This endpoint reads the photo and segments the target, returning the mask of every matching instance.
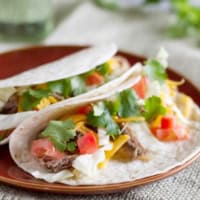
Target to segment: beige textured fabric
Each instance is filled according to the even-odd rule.
[[[57,30],[44,42],[48,44],[65,44],[97,44],[105,42],[116,42],[121,49],[143,55],[150,56],[155,55],[160,46],[164,46],[170,53],[170,64],[175,70],[184,75],[191,80],[200,88],[200,80],[199,76],[200,72],[200,49],[190,40],[176,40],[168,39],[164,34],[165,25],[168,18],[167,14],[154,12],[145,13],[142,15],[135,11],[127,12],[111,12],[97,8],[89,2],[81,1],[81,4],[59,25]],[[94,199],[95,200],[101,200],[108,199],[117,200],[121,199],[150,200],[200,200],[200,160],[198,160],[186,169],[176,175],[157,182],[136,188],[124,193],[118,194],[87,196],[81,196],[61,195],[42,193],[31,192],[7,186],[3,184],[0,185],[0,199],[16,200],[20,199],[47,199],[60,200],[64,199],[73,200],[77,199],[86,200]],[[8,44],[7,46],[0,46],[1,51],[16,47]],[[62,11],[66,8],[63,6]],[[72,2],[77,2],[69,0]]]

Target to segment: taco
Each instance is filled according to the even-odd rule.
[[[118,86],[107,92],[98,96],[87,98],[81,101],[77,100],[70,104],[66,102],[48,110],[44,110],[35,114],[29,119],[23,122],[14,132],[11,137],[9,146],[11,155],[18,166],[38,179],[42,179],[48,182],[58,182],[71,185],[104,184],[115,183],[129,181],[165,172],[185,162],[200,151],[200,110],[190,97],[178,91],[178,85],[183,84],[183,81],[177,82],[168,79],[166,71],[166,53],[163,49],[156,59],[150,59],[145,62],[142,72],[138,77],[136,76],[131,77]]]
[[[24,72],[13,77],[2,80],[0,80],[0,144],[7,142],[9,138],[6,138],[19,123],[35,112],[65,100],[72,100],[75,98],[85,98],[88,96],[97,95],[103,91],[108,87],[111,88],[127,78],[133,69],[127,70],[131,67],[125,58],[119,56],[115,56],[117,49],[115,45],[103,45],[87,49],[55,61]]]

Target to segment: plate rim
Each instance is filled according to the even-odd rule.
[[[40,183],[34,183],[30,181],[22,180],[17,179],[17,180],[0,175],[0,182],[5,183],[8,185],[14,186],[18,188],[27,189],[32,190],[30,191],[46,192],[61,193],[78,195],[83,194],[100,194],[120,192],[131,189],[131,188],[161,180],[165,178],[173,175],[179,172],[187,167],[196,160],[200,157],[200,149],[195,155],[185,162],[165,172],[163,172],[153,175],[131,181],[116,183],[107,184],[93,185],[79,185],[75,186],[57,183],[48,183],[42,180],[42,188]],[[32,50],[44,48],[77,48],[78,51],[81,48],[85,48],[90,47],[87,45],[33,45],[35,46],[24,47],[13,50],[0,53],[0,57],[6,54],[15,53],[22,51]],[[145,57],[137,54],[122,50],[116,52],[119,53],[124,54],[131,57],[136,57],[144,61]],[[187,80],[188,83],[199,92],[200,92],[199,88],[194,85],[191,81],[186,78],[181,74],[175,71],[176,70],[168,69],[173,73],[182,77]]]

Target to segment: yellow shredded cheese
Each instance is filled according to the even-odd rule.
[[[130,137],[127,135],[120,135],[113,143],[113,148],[111,150],[105,151],[105,157],[106,157],[104,161],[98,164],[98,168],[100,168],[100,169],[104,167],[105,167],[105,166],[107,163],[114,155],[129,139]]]
[[[140,116],[135,116],[131,117],[125,118],[114,117],[114,119],[117,123],[128,122],[140,122],[145,121],[145,118]]]
[[[51,104],[53,104],[58,102],[56,98],[52,96],[49,96],[48,99],[49,100]]]
[[[151,122],[150,127],[153,127],[151,128],[155,127],[159,127],[161,123],[162,116],[160,115],[159,114],[153,122]]]
[[[192,108],[192,99],[188,96],[184,94],[181,94],[179,98],[179,105],[182,112],[185,117],[188,118],[190,116]]]
[[[112,58],[108,61],[110,72],[108,73],[112,73],[113,69],[114,71],[115,69],[118,64],[116,60],[117,59]]]
[[[177,81],[169,80],[170,79],[166,80],[166,84],[168,85],[170,92],[170,96],[173,96],[171,97],[175,96],[176,92],[176,88],[181,85],[184,84],[185,80],[183,78],[181,81]]]
[[[78,115],[65,116],[61,119],[64,120],[68,118],[70,119],[75,123],[83,121],[84,123],[86,120],[86,115],[80,114],[76,114]]]
[[[48,87],[46,83],[42,83],[44,84],[39,84],[35,86],[35,89],[47,89]]]
[[[48,98],[42,98],[39,103],[40,104],[36,105],[36,109],[39,110],[43,109],[50,105],[51,104]]]

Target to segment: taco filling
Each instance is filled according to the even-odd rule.
[[[40,110],[50,105],[58,102],[68,98],[77,96],[90,90],[98,87],[110,81],[125,71],[130,67],[127,60],[123,57],[115,56],[105,63],[86,73],[69,78],[45,83],[31,86],[23,87],[16,87],[4,89],[7,94],[7,101],[1,105],[0,110],[0,114],[11,114],[19,112],[34,110]]]

